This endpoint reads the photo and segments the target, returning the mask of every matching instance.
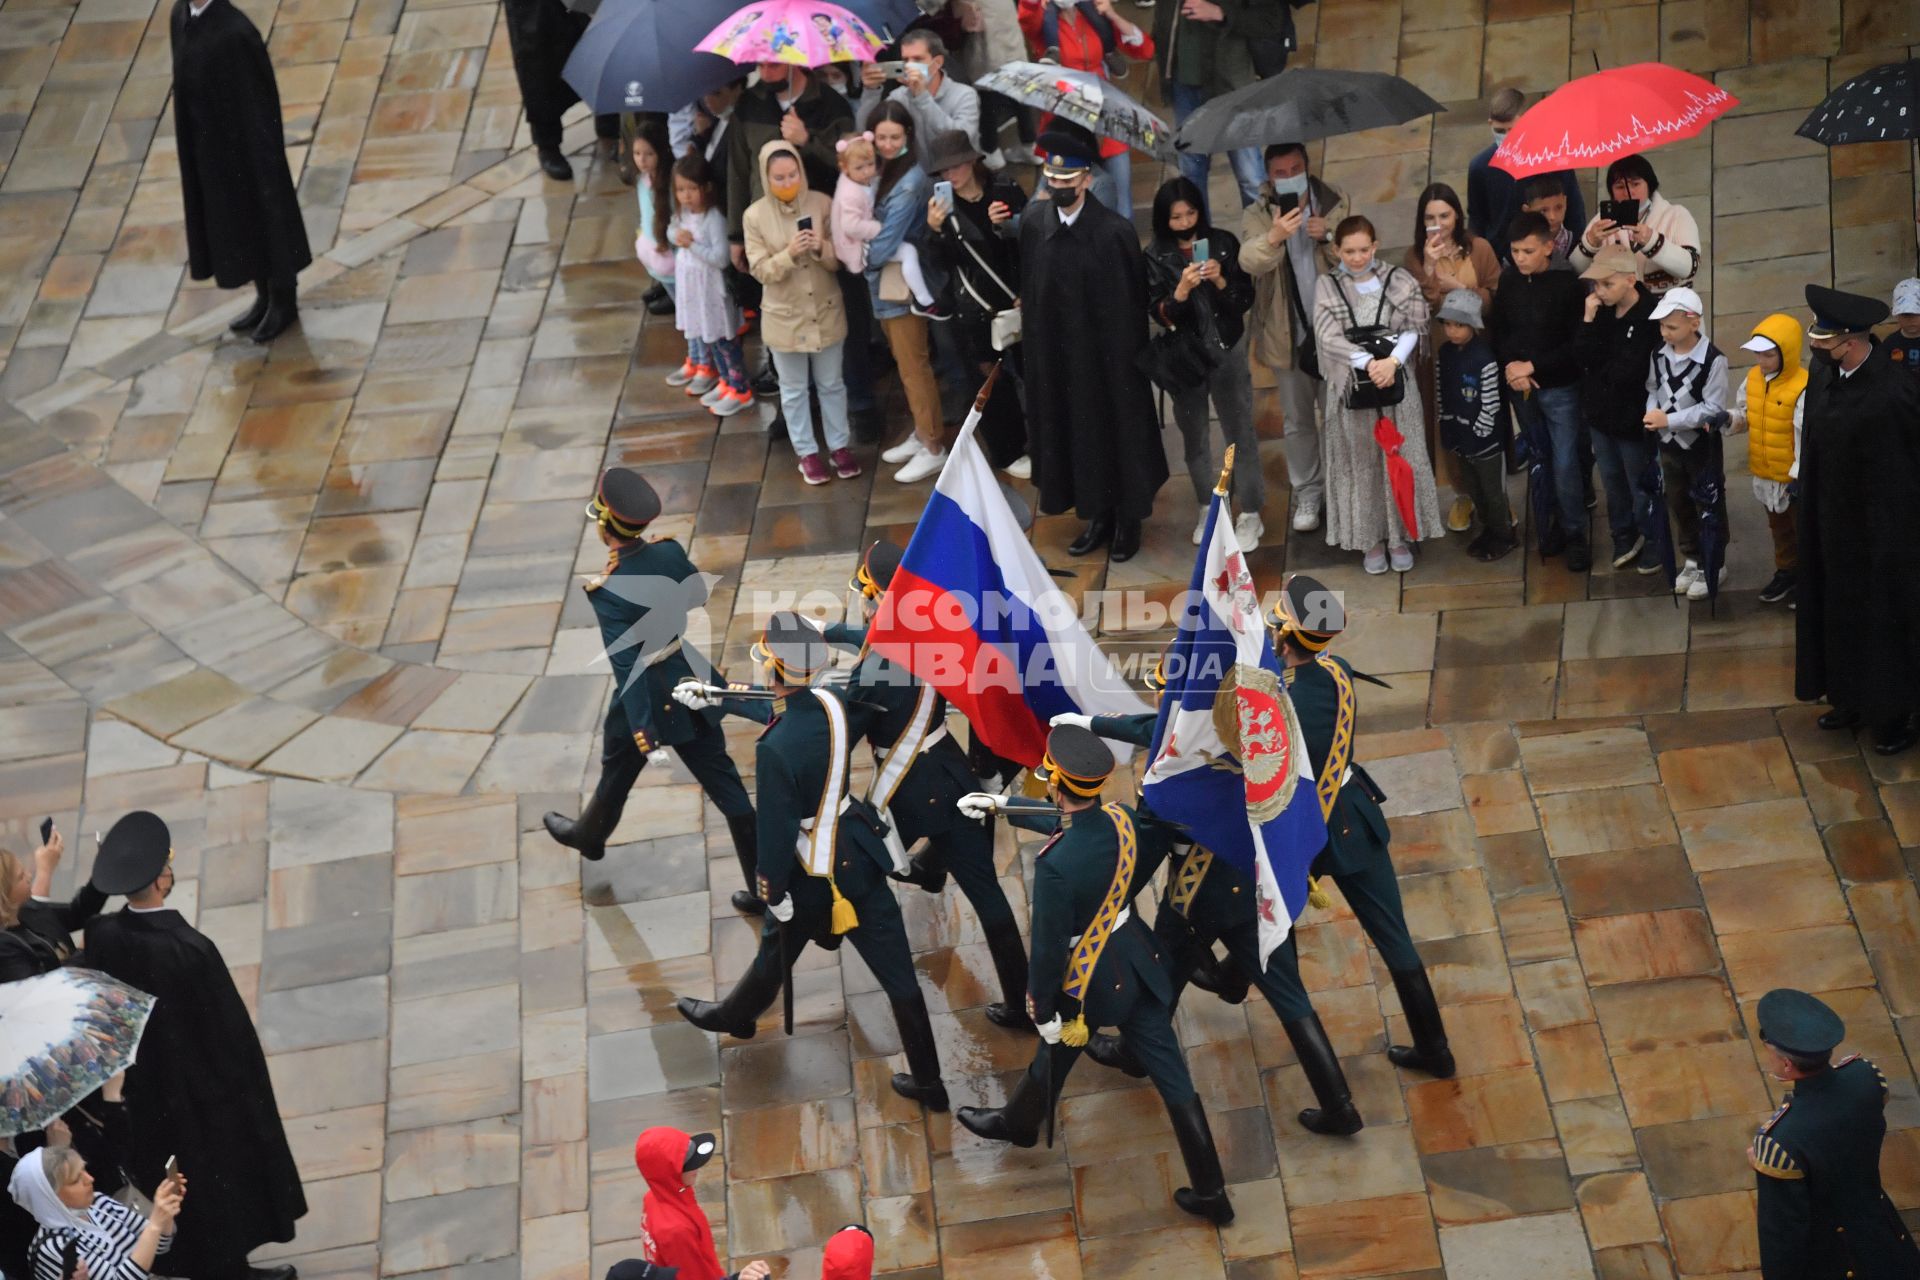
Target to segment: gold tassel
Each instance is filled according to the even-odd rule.
[[[1087,1044],[1089,1037],[1089,1031],[1084,1014],[1076,1016],[1072,1021],[1065,1024],[1060,1035],[1060,1042],[1070,1047],[1081,1047]]]
[[[1320,885],[1321,877],[1310,877],[1310,883],[1309,904],[1314,908],[1324,910],[1331,906],[1331,897]]]
[[[830,927],[834,935],[845,934],[858,926],[859,922],[856,911],[852,903],[842,895],[835,884],[830,881],[833,898]]]

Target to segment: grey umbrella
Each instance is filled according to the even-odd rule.
[[[1176,131],[1176,149],[1210,154],[1279,142],[1302,142],[1400,124],[1419,117],[1444,111],[1444,107],[1405,79],[1381,73],[1295,67],[1208,101]]]

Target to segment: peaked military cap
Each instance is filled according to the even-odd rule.
[[[172,852],[169,828],[160,817],[148,811],[134,811],[124,816],[109,829],[98,850],[91,877],[94,887],[109,896],[132,894],[154,883],[168,864]]]
[[[1324,650],[1347,625],[1344,605],[1339,595],[1308,575],[1295,572],[1284,582],[1280,598],[1269,615],[1269,624],[1284,634],[1290,634],[1305,648],[1315,651]]]
[[[1810,338],[1835,338],[1866,332],[1889,317],[1890,309],[1887,303],[1875,298],[1849,293],[1822,285],[1808,284],[1805,288],[1805,301],[1816,317],[1807,332]]]
[[[1780,988],[1766,993],[1758,1003],[1757,1012],[1761,1039],[1788,1054],[1804,1057],[1818,1057],[1829,1053],[1839,1045],[1845,1034],[1844,1022],[1830,1007],[1812,995],[1796,989]]]
[[[849,586],[869,599],[875,599],[887,589],[904,555],[903,549],[888,540],[882,539],[875,542],[868,548]]]
[[[1036,146],[1043,158],[1043,173],[1046,178],[1068,179],[1090,171],[1098,160],[1098,144],[1092,134],[1079,126],[1058,119],[1039,137]]]
[[[1070,724],[1054,727],[1049,734],[1041,767],[1051,781],[1060,785],[1076,796],[1091,797],[1098,794],[1105,780],[1115,767],[1115,759],[1109,746],[1089,729]]]
[[[587,515],[620,537],[634,538],[661,513],[661,504],[657,492],[637,471],[622,467],[611,467],[602,474],[594,498],[586,508]]]
[[[755,661],[772,665],[775,675],[785,683],[796,685],[804,684],[815,674],[830,664],[832,651],[820,629],[792,611],[779,611],[769,617],[767,625],[751,651]]]

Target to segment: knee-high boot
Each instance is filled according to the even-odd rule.
[[[676,1000],[676,1008],[685,1019],[701,1029],[730,1035],[738,1039],[749,1039],[755,1036],[757,1019],[779,996],[781,981],[791,981],[790,963],[794,956],[783,957],[783,949],[777,935],[763,935],[760,952],[753,963],[728,994],[718,1002],[681,997]]]
[[[910,1001],[892,1000],[891,1004],[909,1071],[892,1075],[891,1084],[895,1092],[936,1112],[946,1112],[949,1107],[949,1098],[942,1082],[938,1053],[928,1012],[923,999],[916,994]]]
[[[1196,1096],[1181,1105],[1167,1103],[1167,1110],[1192,1186],[1176,1189],[1175,1203],[1185,1211],[1208,1219],[1217,1225],[1226,1225],[1233,1220],[1234,1212],[1226,1192],[1223,1172],[1202,1103]]]
[[[1194,987],[1215,995],[1227,1004],[1243,1004],[1250,991],[1250,980],[1231,955],[1219,959],[1209,946],[1199,957],[1187,979]]]
[[[1455,1062],[1450,1050],[1443,1020],[1426,971],[1422,968],[1390,972],[1414,1042],[1413,1047],[1389,1046],[1388,1057],[1397,1066],[1421,1071],[1438,1078],[1451,1078],[1455,1072]]]
[[[1033,1065],[1019,1077],[1004,1105],[998,1108],[960,1107],[955,1113],[956,1119],[966,1128],[978,1136],[995,1141],[1003,1141],[1022,1148],[1031,1148],[1037,1144],[1047,1107],[1053,1102]],[[1043,1043],[1037,1052],[1052,1053],[1052,1047]],[[1057,1083],[1060,1079],[1058,1072],[1048,1072]]]
[[[543,823],[552,838],[562,845],[575,849],[586,860],[599,860],[604,857],[606,840],[611,836],[623,812],[627,797],[643,766],[644,760],[636,753],[631,759],[621,758],[611,763],[603,763],[602,773],[592,796],[578,818],[570,819],[557,812],[549,812],[543,816]]]
[[[1309,1014],[1306,1018],[1282,1023],[1283,1028],[1293,1046],[1319,1107],[1302,1109],[1298,1117],[1303,1127],[1315,1133],[1349,1136],[1363,1128],[1363,1121],[1351,1099],[1351,1093],[1340,1064],[1317,1014]]]
[[[746,888],[732,893],[730,901],[735,910],[745,914],[760,915],[765,912],[765,902],[757,895],[757,817],[750,812],[744,815],[728,815],[726,819]]]
[[[988,948],[1002,992],[1003,1001],[987,1005],[985,1011],[987,1018],[996,1025],[1011,1030],[1032,1032],[1033,1024],[1026,1012],[1025,1000],[1028,982],[1028,955],[1015,923],[1009,916],[1004,927],[986,930]]]

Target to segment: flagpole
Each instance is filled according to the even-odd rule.
[[[1223,461],[1223,467],[1214,490],[1214,494],[1225,497],[1229,490],[1229,482],[1234,464],[1236,445],[1229,444],[1226,448]]]

